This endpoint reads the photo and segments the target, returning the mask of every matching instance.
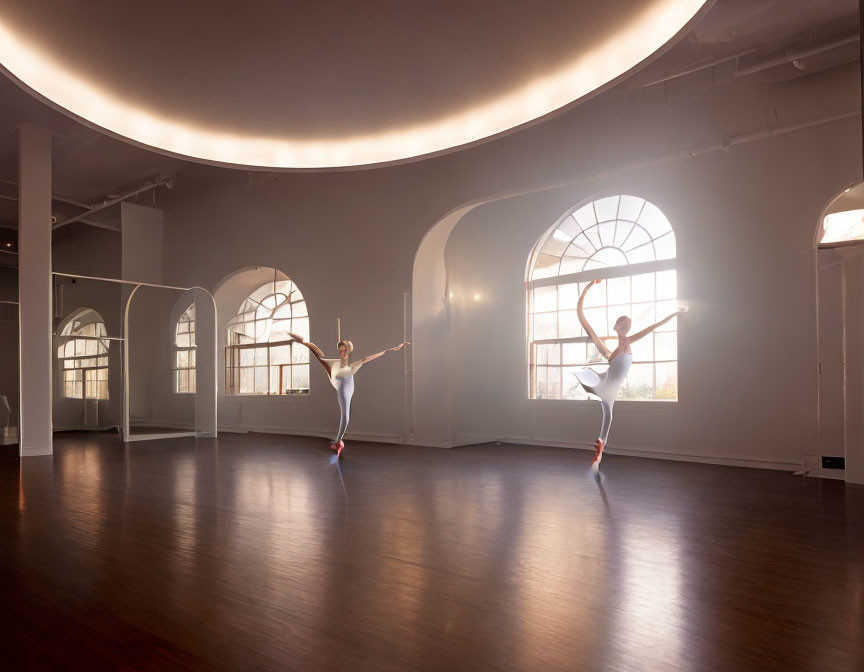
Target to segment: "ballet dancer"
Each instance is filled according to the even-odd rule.
[[[577,315],[582,326],[599,352],[609,363],[608,369],[600,374],[590,368],[584,368],[575,374],[584,389],[600,398],[602,413],[602,421],[600,434],[595,444],[595,453],[591,467],[592,471],[597,472],[608,437],[613,415],[613,407],[620,388],[628,373],[632,362],[631,344],[643,338],[678,315],[688,312],[688,307],[681,307],[675,312],[654,324],[631,336],[627,334],[632,326],[630,317],[623,315],[618,318],[613,328],[618,337],[598,337],[585,316],[583,310],[584,299],[589,289],[602,281],[597,279],[589,283],[581,293],[577,306]],[[610,351],[603,340],[617,338],[618,343],[614,351]]]
[[[337,344],[338,359],[331,359],[325,358],[324,352],[315,344],[296,334],[288,333],[291,338],[309,349],[326,371],[331,383],[336,390],[340,411],[340,421],[336,438],[330,443],[330,448],[336,451],[337,457],[341,455],[344,445],[343,438],[348,426],[351,401],[354,391],[354,375],[365,364],[381,357],[389,352],[395,352],[400,350],[411,343],[406,342],[378,353],[363,358],[354,362],[348,361],[353,350],[353,345],[350,340],[340,340]]]

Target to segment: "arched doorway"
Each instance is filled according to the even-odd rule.
[[[815,238],[817,321],[818,391],[818,461],[809,468],[820,476],[837,478],[856,483],[864,483],[864,182],[846,188],[833,198],[820,217]]]

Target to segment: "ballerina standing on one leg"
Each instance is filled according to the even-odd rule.
[[[614,351],[610,351],[603,341],[594,331],[583,312],[583,303],[588,290],[594,285],[600,283],[599,279],[589,283],[581,293],[577,306],[578,320],[602,356],[608,360],[609,366],[605,372],[599,374],[589,367],[581,370],[575,374],[584,389],[600,398],[602,413],[602,422],[600,434],[595,445],[595,455],[592,461],[592,470],[597,471],[607,441],[613,413],[613,407],[620,388],[629,371],[632,361],[631,344],[641,339],[679,314],[687,312],[687,307],[681,307],[675,312],[654,324],[631,336],[627,335],[633,323],[628,316],[620,316],[614,326],[618,342]]]
[[[351,400],[354,392],[354,375],[364,364],[381,357],[388,352],[395,352],[411,344],[407,342],[361,359],[350,363],[349,358],[353,350],[353,344],[348,340],[340,340],[337,345],[338,359],[326,359],[324,353],[316,344],[307,341],[301,336],[294,334],[289,334],[291,338],[307,347],[326,370],[331,382],[337,393],[337,398],[340,409],[340,422],[336,437],[329,446],[336,451],[338,456],[344,448],[343,438],[348,427]]]

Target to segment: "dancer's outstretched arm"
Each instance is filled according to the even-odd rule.
[[[577,315],[580,323],[600,353],[608,360],[612,353],[602,340],[593,329],[585,316],[583,310],[583,302],[588,291],[594,284],[598,284],[601,280],[594,280],[585,287],[580,296],[577,305]]]
[[[308,342],[302,336],[289,332],[289,336],[295,341],[303,345],[308,348],[319,362],[325,369],[329,377],[331,371],[331,364],[325,360],[324,352],[316,345],[314,343]]]
[[[652,325],[638,332],[632,336],[627,337],[630,343],[640,340],[661,326],[677,316],[677,315],[685,313],[689,310],[686,306],[682,306],[678,310]]]
[[[364,364],[379,358],[389,352],[395,352],[400,350],[407,345],[410,345],[410,342],[404,342],[397,346],[387,349],[383,351],[363,358],[352,363],[350,367],[356,371],[358,369]]]

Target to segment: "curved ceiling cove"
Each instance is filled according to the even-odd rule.
[[[44,1],[0,4],[0,65],[12,79],[67,114],[124,139],[171,154],[216,164],[275,169],[320,169],[392,163],[441,152],[495,136],[564,108],[631,70],[656,53],[700,13],[707,0],[548,0],[540,5],[530,0],[444,0],[434,3],[410,3],[399,0],[303,2],[299,0],[199,1],[151,0],[146,3],[124,0]]]

